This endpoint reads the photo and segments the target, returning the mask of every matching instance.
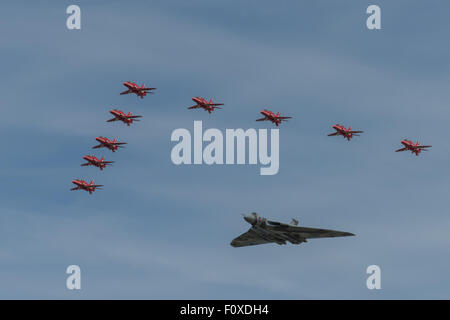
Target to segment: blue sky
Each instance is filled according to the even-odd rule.
[[[450,268],[448,196],[450,191],[448,111],[450,73],[447,14],[450,4],[443,1],[277,1],[133,1],[133,5],[120,1],[54,1],[2,3],[0,13],[2,59],[0,132],[3,137],[0,195],[0,298],[274,299],[449,298],[450,282],[446,272]],[[193,120],[203,120],[203,128],[271,128],[271,124],[254,122],[264,106],[295,117],[280,128],[280,172],[274,176],[259,176],[259,166],[174,166],[170,159],[170,133],[177,128],[193,129]],[[357,237],[313,240],[301,246],[267,245],[236,249],[228,243],[249,228],[239,214],[253,211],[281,222],[297,217],[302,225],[354,232]],[[89,154],[98,134],[127,141],[127,147],[114,154],[106,150],[97,153],[117,162],[105,170],[80,167],[82,155]],[[158,87],[156,94],[142,100],[134,96],[119,96],[127,79]],[[227,105],[212,115],[199,110],[185,110],[194,95],[212,97]],[[130,127],[116,123],[106,123],[111,106],[145,116],[142,121]],[[404,137],[434,145],[431,151],[420,156],[393,152]],[[366,132],[350,142],[326,136],[334,123],[343,123]],[[72,178],[92,179],[106,186],[91,196],[84,192],[70,192]],[[65,288],[66,269],[69,264],[78,264],[82,271],[82,291],[70,291]],[[368,31],[365,25],[367,5],[379,4],[382,11],[382,31]],[[66,30],[66,6],[77,3],[82,9],[82,30]],[[382,270],[382,290],[366,289],[366,267],[376,263]]]

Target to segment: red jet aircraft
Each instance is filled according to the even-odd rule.
[[[415,153],[417,157],[421,151],[429,151],[425,148],[429,148],[433,146],[429,145],[420,145],[419,142],[415,143],[415,145],[412,141],[404,139],[400,142],[404,145],[404,148],[402,148],[395,151],[397,152],[401,152],[409,150],[413,153]]]
[[[120,95],[128,94],[133,93],[143,99],[147,94],[152,94],[154,93],[150,91],[152,90],[156,90],[156,88],[146,88],[144,83],[140,88],[136,83],[127,81],[122,84],[128,88],[129,89],[125,91],[120,93]]]
[[[89,194],[92,194],[98,187],[99,189],[104,185],[96,185],[95,186],[94,181],[91,180],[90,184],[85,181],[80,179],[76,179],[71,182],[77,186],[69,190],[72,190],[70,191],[77,190],[84,190],[89,192]]]
[[[217,106],[221,106],[225,104],[219,103],[213,103],[213,99],[210,99],[209,102],[205,99],[201,97],[195,97],[191,99],[197,104],[188,108],[189,109],[195,109],[202,108],[209,113],[210,113],[216,109],[221,109],[221,108]]]
[[[101,159],[99,159],[96,157],[91,155],[87,155],[82,158],[87,161],[89,162],[80,165],[83,166],[88,166],[92,165],[97,167],[101,169],[99,170],[103,170],[107,165],[114,163],[114,161],[105,161],[103,155]]]
[[[117,147],[123,147],[122,145],[127,143],[123,142],[116,142],[116,141],[115,137],[112,141],[105,137],[100,137],[102,136],[95,138],[100,144],[96,146],[93,147],[93,149],[95,149],[105,147],[114,152],[119,148]]]
[[[126,115],[123,111],[116,109],[115,109],[108,111],[115,117],[106,121],[108,122],[121,121],[130,126],[131,123],[133,123],[133,121],[140,121],[136,118],[140,118],[143,116],[137,115],[132,115],[131,111],[127,114]]]
[[[351,140],[353,136],[359,136],[359,133],[363,133],[363,131],[356,131],[352,130],[351,126],[347,129],[342,125],[336,124],[332,126],[337,131],[335,132],[327,135],[330,136],[336,136],[341,135],[349,141]]]
[[[264,117],[264,118],[257,119],[256,121],[270,121],[276,125],[277,126],[283,121],[287,121],[287,119],[291,119],[293,117],[280,116],[280,112],[279,112],[276,114],[269,110],[268,110],[265,109],[260,112]]]

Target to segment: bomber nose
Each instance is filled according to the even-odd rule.
[[[250,224],[254,224],[256,221],[255,217],[253,215],[249,214],[245,215],[244,216],[244,220]]]

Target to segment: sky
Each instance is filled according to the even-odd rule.
[[[74,1],[2,2],[0,13],[0,42],[2,57],[0,134],[2,138],[0,200],[0,299],[450,299],[450,250],[448,198],[450,191],[448,110],[450,74],[447,1],[261,1],[132,1]],[[264,107],[294,117],[280,126],[280,171],[274,176],[260,176],[258,165],[174,165],[170,159],[172,131],[180,127],[192,131],[194,120],[203,120],[203,129],[274,128],[271,123],[254,121]],[[279,246],[275,244],[237,248],[230,247],[230,241],[250,228],[240,214],[254,211],[272,220],[287,222],[296,217],[303,226],[349,231],[356,237],[310,240],[307,244]],[[130,80],[157,88],[155,95],[140,99],[133,95],[121,96],[122,82]],[[142,121],[128,127],[121,123],[106,123],[112,107],[143,116]],[[226,104],[212,114],[203,111],[186,109],[198,94]],[[410,153],[395,153],[404,137],[434,146],[418,157]],[[341,137],[326,137],[335,122],[365,131],[349,143]],[[129,143],[117,152],[91,150],[99,134]],[[82,156],[93,153],[116,162],[101,172],[95,167],[80,167]],[[366,8],[372,3],[381,6],[381,30],[366,29]],[[66,29],[66,8],[73,3],[81,7],[81,30]],[[69,191],[76,177],[106,185],[92,194]],[[366,289],[366,268],[372,264],[381,267],[381,290]],[[66,289],[66,267],[77,264],[81,269],[81,290]]]

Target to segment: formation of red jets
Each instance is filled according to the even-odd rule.
[[[134,115],[130,112],[126,113],[118,109],[113,109],[109,111],[114,117],[105,122],[111,122],[120,121],[129,126],[135,121],[139,121],[140,115]],[[93,149],[106,148],[114,152],[119,148],[123,148],[126,142],[120,142],[115,138],[111,140],[102,136],[95,137],[95,139],[99,144],[92,147]],[[120,94],[121,95],[132,93],[136,94],[138,97],[143,98],[149,93],[153,93],[152,90],[156,90],[156,88],[147,88],[144,83],[141,87],[133,82],[124,82],[123,85],[128,89]],[[100,159],[93,155],[87,155],[82,158],[88,162],[81,164],[81,166],[93,166],[97,167],[102,171],[107,165],[111,165],[115,161],[106,161],[103,155]],[[91,194],[98,188],[102,187],[104,185],[96,185],[92,179],[89,183],[81,179],[75,179],[71,182],[77,186],[70,190],[84,190]]]
[[[344,125],[336,124],[331,127],[336,131],[327,136],[341,136],[349,141],[355,136],[361,136],[359,135],[365,131],[357,130],[353,130],[350,125],[347,129]],[[212,99],[208,100],[204,98],[200,97],[195,97],[191,99],[197,104],[187,108],[190,109],[197,109],[201,108],[210,113],[216,109],[222,109],[218,106],[223,106],[223,103],[214,103]],[[277,126],[293,117],[288,116],[281,116],[279,112],[275,113],[267,109],[263,109],[260,113],[265,117],[257,119],[255,121],[269,121],[273,123]],[[427,152],[427,148],[432,147],[429,145],[421,146],[418,141],[415,145],[412,141],[406,140],[402,140],[401,142],[405,147],[397,150],[395,152],[407,151],[407,150],[411,151],[417,155],[423,150]]]
[[[414,143],[409,140],[405,139],[400,142],[404,147],[395,151],[397,152],[410,151],[418,156],[422,151],[427,151],[427,148],[433,147],[430,145],[422,145],[418,142]],[[347,128],[342,125],[336,124],[332,126],[336,131],[333,133],[327,135],[330,136],[342,136],[349,141],[355,136],[359,136],[360,133],[363,133],[363,131],[358,131],[352,130],[351,126]]]
[[[157,88],[145,87],[145,83],[141,86],[133,82],[122,82],[127,89],[119,94],[122,95],[133,93],[142,99],[148,94],[152,94]],[[202,109],[206,111],[210,114],[216,109],[222,109],[223,103],[215,103],[212,99],[208,100],[198,96],[191,99],[196,104],[187,108],[190,109]],[[134,115],[130,112],[126,113],[121,110],[113,109],[109,111],[114,117],[105,122],[111,122],[120,121],[129,126],[135,121],[139,121],[140,115]],[[330,136],[341,136],[350,141],[354,136],[358,136],[364,131],[358,130],[352,130],[351,125],[347,128],[341,124],[336,124],[331,127],[336,131],[327,135]],[[95,138],[99,144],[93,147],[93,149],[106,148],[114,152],[119,148],[123,148],[123,146],[127,142],[118,142],[115,137],[112,141],[105,137],[100,136]],[[256,119],[256,121],[270,121],[278,127],[281,123],[293,118],[289,116],[281,116],[279,112],[275,113],[266,109],[259,112],[263,115],[263,118]],[[420,145],[419,142],[414,143],[405,139],[400,142],[404,146],[395,152],[410,151],[418,156],[422,151],[426,151],[432,145]],[[93,166],[97,167],[102,171],[108,165],[114,163],[114,161],[106,161],[103,155],[100,160],[95,156],[91,155],[87,155],[82,158],[88,162],[81,164],[81,166]],[[80,179],[76,179],[71,182],[77,186],[70,190],[83,190],[87,191],[91,194],[98,188],[104,185],[96,185],[92,179],[89,183]]]
[[[422,151],[428,151],[427,148],[433,147],[430,145],[422,145],[421,146],[419,142],[414,143],[409,140],[405,139],[401,141],[401,143],[404,147],[397,150],[395,151],[397,152],[410,151],[418,156],[421,152]],[[352,130],[351,125],[348,129],[341,125],[337,124],[336,124],[332,126],[337,131],[328,135],[329,136],[336,136],[340,135],[347,139],[349,141],[351,140],[353,136],[359,136],[360,133],[363,133],[363,131],[358,131]]]
[[[216,109],[223,109],[219,106],[225,105],[222,103],[214,103],[212,99],[208,100],[202,97],[195,97],[191,99],[197,104],[187,108],[190,109],[203,109],[209,113],[210,113]],[[279,111],[277,114],[269,110],[265,109],[260,112],[264,117],[256,120],[257,121],[270,121],[277,126],[282,122],[292,118],[287,116],[281,116]]]

